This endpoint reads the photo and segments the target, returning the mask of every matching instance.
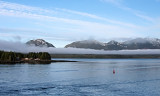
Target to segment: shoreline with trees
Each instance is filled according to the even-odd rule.
[[[31,52],[24,54],[26,53],[11,52],[13,51],[9,52],[5,51],[0,51],[0,64],[14,64],[21,63],[36,64],[50,64],[52,62],[75,62],[77,61],[73,61],[59,60],[51,60],[51,55],[47,52]]]
[[[23,53],[15,52],[9,51],[11,52],[4,51],[0,51],[0,64],[19,64],[23,63],[34,64],[49,64],[53,62],[77,62],[77,61],[61,60],[53,60],[50,58],[80,58],[97,59],[158,59],[160,58],[160,54],[154,54],[150,55],[152,54],[139,55],[133,54],[135,55],[131,54],[126,55],[106,54],[50,54],[47,52],[35,52]]]

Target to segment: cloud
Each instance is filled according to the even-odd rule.
[[[32,32],[40,33],[41,31],[42,30],[34,29],[30,29],[16,28],[0,28],[0,32],[6,33],[11,32],[19,32],[23,33],[27,32],[34,33]]]
[[[22,38],[19,36],[14,36],[15,41],[21,41]]]
[[[88,22],[77,20],[68,19],[62,18],[51,16],[42,15],[31,13],[24,12],[13,10],[0,9],[0,15],[8,16],[12,16],[19,17],[28,18],[42,20],[43,21],[44,20],[53,21],[62,22],[74,24],[80,24],[91,23],[89,22]]]
[[[63,10],[65,11],[69,11],[71,13],[80,14],[78,15],[88,16],[88,17],[101,20],[115,24],[117,25],[103,24],[105,23],[99,23],[92,21],[92,22],[90,21],[78,20],[63,18],[47,15],[32,12],[33,9],[35,10],[37,9],[32,8],[28,7],[24,9],[26,10],[22,10],[23,8],[20,10],[19,11],[19,6],[17,9],[12,6],[16,6],[17,4],[14,5],[14,4],[7,3],[5,6],[0,8],[0,15],[8,16],[19,17],[35,19],[40,21],[47,22],[58,22],[62,23],[61,25],[65,23],[70,24],[70,26],[64,31],[68,31],[70,35],[71,34],[77,36],[77,32],[78,33],[80,37],[84,37],[84,33],[85,34],[86,34],[85,36],[97,36],[99,38],[103,38],[104,35],[107,35],[112,37],[115,36],[119,36],[123,34],[127,34],[127,36],[137,36],[135,32],[131,30],[128,29],[137,28],[139,27],[135,25],[121,22],[107,19],[105,18],[94,15],[91,14],[74,11],[68,10]],[[28,30],[19,30],[19,32],[23,32]],[[74,31],[73,28],[74,30],[73,26],[74,26],[77,25],[77,26]],[[11,31],[18,31],[15,29],[11,29],[13,30],[8,30]],[[27,31],[31,33],[32,30]],[[7,31],[5,28],[3,31]],[[61,30],[62,30],[62,28],[58,28]],[[64,34],[65,36],[65,33],[61,33]],[[4,3],[6,2],[1,2]],[[7,8],[5,7],[8,6]],[[11,9],[6,9],[9,8]],[[74,38],[73,35],[72,37]],[[49,24],[48,26],[50,26]],[[71,30],[73,31],[70,31]],[[4,33],[3,34],[4,36]],[[139,33],[138,34],[139,36]]]
[[[27,6],[19,4],[6,2],[2,1],[0,3],[1,7],[0,5],[0,15],[11,16],[20,17],[29,18],[42,20],[57,21],[63,22],[76,24],[87,23],[87,22],[79,20],[75,20],[62,18],[57,17],[48,15],[49,14],[45,14],[45,12],[48,12],[49,13],[53,11],[49,10],[45,10],[40,8]]]
[[[99,0],[103,2],[108,2],[118,6],[121,6],[121,4],[123,0]]]
[[[135,15],[144,19],[150,21],[154,22],[155,20],[152,18],[148,16],[143,15],[138,13],[135,13]]]
[[[38,7],[27,6],[25,5],[13,3],[2,1],[0,1],[0,6],[1,4],[0,8],[6,9],[10,9],[23,12],[37,12],[35,13],[39,12],[37,13],[44,13],[42,14],[46,13],[49,13],[56,14],[56,12],[52,10],[43,9]]]
[[[58,8],[53,10],[44,9],[37,7],[28,6],[20,4],[13,3],[2,1],[0,1],[0,16],[5,17],[9,16],[9,18],[12,17],[12,20],[17,22],[11,23],[16,25],[21,24],[20,26],[23,26],[24,28],[8,28],[8,24],[6,28],[0,28],[0,35],[4,37],[16,37],[17,35],[23,38],[29,38],[27,39],[39,38],[57,40],[64,40],[73,41],[83,39],[87,39],[90,37],[94,37],[99,40],[103,38],[106,39],[110,38],[114,38],[139,37],[144,36],[140,31],[144,29],[142,26],[138,26],[134,24],[125,22],[121,22],[116,20],[112,20],[108,18],[101,17],[93,14],[66,9],[62,9]],[[66,14],[73,15],[70,17],[78,16],[76,17],[81,17],[81,16],[89,18],[89,20],[81,18],[82,19],[75,19],[67,17]],[[29,28],[25,22],[31,21],[33,21],[32,22],[28,24]],[[111,2],[118,2],[115,0],[108,0]],[[18,24],[18,20],[22,18],[24,20],[19,22]],[[35,27],[40,29],[32,29],[35,28]],[[23,24],[21,23],[26,24],[26,25],[21,25]],[[122,0],[117,1],[122,2]],[[130,10],[129,7],[128,10]]]
[[[71,13],[76,14],[83,16],[90,17],[91,18],[100,20],[108,22],[114,24],[125,26],[128,27],[126,26],[131,27],[135,27],[133,28],[137,27],[139,27],[133,24],[124,22],[122,22],[113,20],[102,17],[96,15],[83,12],[76,11],[65,9],[56,8],[58,9],[56,10],[61,10],[62,11]]]
[[[104,21],[118,25],[126,26],[131,27],[139,27],[137,26],[136,25],[124,22],[117,21],[109,19],[102,17],[96,15],[83,12],[76,11],[65,9],[56,8],[56,10],[55,11],[51,10],[43,9],[36,7],[27,6],[19,4],[6,2],[2,1],[0,1],[0,15],[11,16],[20,17],[36,19],[42,20],[55,21],[70,23],[75,24],[87,25],[91,23],[95,23],[96,22],[91,22],[80,20],[76,20],[72,19],[62,18],[54,16],[51,15],[61,14],[62,12],[60,11],[76,14],[83,16]],[[111,1],[113,0],[109,0]]]
[[[96,50],[91,49],[87,49],[71,48],[54,48],[48,47],[50,48],[45,47],[41,47],[27,46],[26,44],[19,42],[14,42],[10,41],[0,40],[0,50],[9,51],[20,52],[24,53],[33,52],[48,52],[52,54],[125,54],[123,55],[128,54],[160,54],[160,49],[156,49],[152,50],[151,49],[145,50],[128,50],[112,51]]]
[[[7,38],[11,37],[14,38],[15,41],[16,40],[18,40],[19,37],[19,40],[22,40],[24,38],[29,38],[30,36],[30,38],[35,36],[35,35],[39,36],[37,35],[41,36],[42,35],[43,37],[44,33],[40,30],[36,29],[30,29],[16,28],[0,28],[0,33],[1,39],[3,37]],[[16,39],[15,38],[18,38]]]
[[[141,13],[145,13],[138,10],[135,10],[126,6],[125,6],[121,3],[125,0],[101,0],[99,1],[107,2],[113,4],[117,7],[121,9],[125,10],[135,15],[136,16],[148,21],[153,22],[156,20],[152,18],[146,15],[145,15]]]

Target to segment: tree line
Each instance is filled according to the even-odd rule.
[[[23,59],[24,58],[29,58],[36,59],[37,58],[41,60],[51,60],[51,57],[49,53],[47,52],[30,52],[26,54],[16,52],[12,52],[0,51],[0,60],[3,61],[19,61]]]

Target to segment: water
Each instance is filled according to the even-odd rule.
[[[6,65],[0,64],[0,95],[3,96],[160,96],[160,59],[68,59],[71,60],[77,60],[81,62],[62,62],[43,65],[41,64],[24,64]],[[115,70],[115,74],[113,74],[113,70]]]

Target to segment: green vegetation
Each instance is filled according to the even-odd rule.
[[[0,51],[0,60],[3,61],[17,61],[24,57],[24,54],[20,53],[10,52]]]
[[[27,58],[31,58],[36,59],[37,58],[41,60],[51,60],[51,57],[49,53],[47,52],[41,52],[37,53],[33,52],[31,52],[27,54]]]
[[[41,60],[51,60],[51,57],[49,53],[45,52],[41,52],[35,53],[36,52],[31,52],[27,54],[18,53],[14,52],[10,52],[0,51],[0,59],[1,63],[3,61],[9,62],[20,61],[24,59],[24,61],[27,57],[28,60],[36,60],[34,59]]]

